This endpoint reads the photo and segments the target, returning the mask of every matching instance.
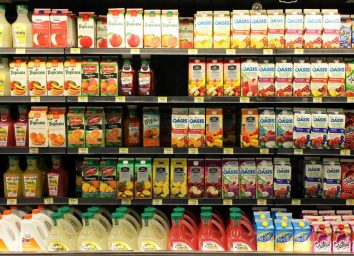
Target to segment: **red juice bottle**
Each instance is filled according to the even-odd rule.
[[[15,146],[18,147],[28,147],[28,115],[29,109],[25,107],[27,106],[20,105],[18,109],[19,114],[18,118],[14,124]]]
[[[62,160],[60,156],[58,156],[54,155],[53,157],[52,155],[52,166],[51,170],[47,173],[46,179],[48,196],[51,197],[63,197],[67,196],[68,192],[68,175],[67,171],[63,168],[62,164]]]
[[[138,72],[138,95],[141,96],[149,96],[154,95],[154,72],[151,70],[150,65],[150,60],[146,59],[143,59],[142,62],[140,70]]]
[[[9,147],[14,146],[14,123],[10,115],[10,110],[8,106],[1,105],[0,108],[0,147]]]
[[[120,69],[119,82],[120,80],[119,87],[119,95],[124,96],[134,96],[136,93],[136,72],[133,68],[130,60],[126,59],[123,61],[123,65],[121,71]]]

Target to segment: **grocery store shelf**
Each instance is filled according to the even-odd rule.
[[[12,104],[21,103],[65,103],[66,101],[66,97],[62,96],[0,96],[0,102],[3,103],[14,103]]]
[[[54,148],[48,147],[38,148],[18,147],[3,147],[1,148],[0,149],[0,154],[6,154],[4,155],[13,154],[57,154],[66,154],[66,148]]]
[[[280,149],[276,149],[276,154],[281,155],[307,155],[326,156],[353,156],[354,154],[354,150],[349,150],[345,149],[339,150],[341,149],[294,149],[282,148],[278,148]]]
[[[352,204],[354,200],[338,199],[315,198],[302,198],[300,199],[274,199],[274,204],[278,206],[287,205],[295,205],[314,206],[314,205],[321,206],[339,206],[352,205]]]
[[[276,49],[276,55],[285,55],[289,56],[294,55],[341,55],[353,55],[354,53],[354,49],[352,48],[339,48],[327,49],[315,48],[313,49]]]
[[[62,48],[0,48],[0,55],[63,55],[64,53],[64,49]]]

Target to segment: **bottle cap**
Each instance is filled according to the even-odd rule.
[[[54,220],[61,219],[63,219],[63,215],[64,216],[62,213],[58,212],[54,213],[49,216]]]
[[[211,219],[212,217],[212,213],[210,212],[201,212],[200,216],[201,216],[202,219]]]
[[[230,217],[232,220],[236,220],[241,219],[241,214],[239,213],[232,213],[231,212]]]
[[[147,220],[148,220],[153,218],[153,214],[149,212],[145,212],[141,214],[142,219]]]
[[[42,211],[39,209],[33,209],[32,212],[32,214],[38,214]]]
[[[57,211],[63,214],[66,214],[70,212],[70,208],[68,206],[64,206],[59,208],[58,209]]]
[[[212,207],[210,206],[202,206],[201,208],[201,212],[211,212],[212,211]]]
[[[99,207],[89,207],[87,210],[87,212],[91,212],[91,213],[95,214],[99,213],[100,209]]]
[[[118,207],[117,209],[116,207],[116,212],[128,213],[126,212],[128,212],[128,208],[126,207]]]
[[[125,214],[122,212],[115,212],[113,213],[112,214],[112,218],[115,219],[123,219]]]
[[[32,219],[32,214],[25,214],[24,217],[24,219]]]
[[[154,214],[156,212],[156,208],[154,207],[147,207],[143,210],[145,211],[143,212],[150,213]]]
[[[3,213],[3,215],[9,215],[13,212],[10,210],[4,210]]]
[[[94,214],[91,212],[84,212],[86,213],[82,213],[82,218],[85,219],[93,219],[94,218]]]
[[[185,208],[181,207],[175,207],[173,210],[173,212],[178,213],[184,214],[185,212]]]
[[[242,210],[238,207],[231,207],[230,209],[229,207],[229,212],[232,213],[240,213],[241,211]]]
[[[173,212],[171,215],[171,219],[174,220],[181,220],[183,218],[183,214],[178,212]]]

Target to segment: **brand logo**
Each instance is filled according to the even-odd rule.
[[[250,19],[234,19],[234,23],[237,24],[249,24],[250,23]]]
[[[279,72],[292,72],[293,70],[293,68],[291,67],[278,67],[277,70]]]
[[[247,175],[254,175],[256,171],[253,169],[241,169],[240,172],[240,174]]]
[[[263,232],[265,233],[261,233],[261,235],[257,236],[257,240],[261,242],[266,242],[271,240],[273,236],[273,233],[271,232]]]
[[[340,23],[340,19],[338,18],[334,18],[328,19],[330,18],[325,18],[324,21],[324,23]]]
[[[261,72],[273,72],[274,71],[274,67],[260,67],[259,70]]]
[[[95,167],[91,167],[84,170],[84,176],[92,176],[96,174],[97,173],[97,169]]]
[[[316,118],[315,116],[314,121],[317,122],[326,122],[327,120],[327,119],[322,117],[318,117]]]
[[[306,171],[313,172],[321,172],[321,168],[319,167],[310,167],[306,169],[308,170]]]
[[[174,118],[173,121],[175,123],[188,123],[188,119],[184,118]]]
[[[309,238],[310,232],[301,232],[297,233],[294,237],[294,241],[297,242],[304,242],[308,240]]]
[[[326,173],[331,173],[336,174],[340,173],[340,170],[338,169],[328,169],[327,168]]]
[[[273,174],[273,170],[271,169],[259,169],[258,171],[257,169],[257,174],[264,175],[269,175]]]
[[[277,169],[277,173],[279,173],[282,174],[280,173],[286,174],[290,173],[290,170],[288,169]]]
[[[260,121],[261,124],[266,123],[275,123],[275,118],[265,117],[263,118],[261,118]]]
[[[306,73],[310,72],[310,68],[295,68],[295,72],[303,73],[307,72]]]
[[[108,176],[113,175],[115,170],[114,167],[105,167],[101,169],[102,176]]]
[[[85,65],[83,69],[84,73],[95,73],[97,70],[97,66],[91,65]]]
[[[320,23],[321,25],[322,21],[322,18],[320,17],[318,18],[306,18],[305,22],[308,23]]]
[[[288,24],[293,23],[303,23],[303,19],[301,18],[287,18],[287,19],[286,23],[290,23]]]
[[[329,71],[332,72],[345,72],[345,68],[340,68],[336,67],[338,68],[330,68]]]
[[[242,67],[242,71],[247,72],[257,72],[257,69],[259,68],[255,67],[251,67],[245,66],[247,67]]]
[[[278,119],[278,123],[283,124],[289,124],[293,123],[293,119],[289,118],[285,118],[281,119]]]
[[[319,67],[321,68],[317,67],[313,67],[312,70],[314,72],[319,72],[323,73],[328,71],[328,68],[326,67]]]
[[[333,122],[344,122],[344,119],[342,118],[331,118],[330,121]]]
[[[82,118],[78,117],[71,117],[69,120],[70,125],[78,125],[83,124],[83,122]]]
[[[230,22],[226,20],[222,21],[214,21],[214,25],[219,26],[226,26],[230,25]]]
[[[212,25],[212,21],[208,21],[210,20],[206,21],[198,21],[197,24],[199,26],[211,26]]]
[[[276,241],[282,243],[284,243],[290,241],[292,237],[292,234],[288,233],[284,233],[286,232],[282,233],[281,233],[276,236]]]
[[[95,115],[90,117],[89,117],[87,121],[87,125],[96,125],[100,123],[101,121],[102,120],[100,115]]]
[[[310,118],[308,117],[298,117],[296,120],[299,122],[310,122]]]

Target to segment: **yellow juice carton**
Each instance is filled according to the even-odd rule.
[[[76,58],[69,58],[71,59],[66,59],[64,63],[64,90],[65,88],[64,95],[67,96],[80,96],[81,94],[81,60],[80,60]]]
[[[13,60],[15,61],[10,62],[10,80],[11,96],[27,96],[28,94],[28,69],[27,64],[25,60],[17,59]]]
[[[342,58],[327,58],[328,64],[328,95],[336,97],[337,96],[344,96],[345,90],[344,91],[345,81],[345,63]]]
[[[294,252],[300,253],[303,252],[311,253],[311,228],[309,222],[306,221],[301,219],[292,219],[292,223],[294,230],[294,240],[293,244],[294,248]]]
[[[207,109],[206,110],[206,141],[207,147],[219,147],[219,148],[223,147],[223,113],[221,108],[209,108]]]
[[[108,48],[124,48],[125,46],[125,9],[123,8],[110,8],[109,10],[108,8],[107,21],[107,44]]]
[[[151,158],[136,158],[134,168],[135,184],[134,189],[135,187],[135,198],[138,199],[151,199],[152,197],[152,162]]]
[[[194,38],[194,21],[193,17],[180,17],[179,20],[179,38],[180,48],[193,48],[194,46],[194,42],[193,44]]]
[[[340,32],[341,22],[340,15],[336,9],[322,9],[323,19],[323,31],[322,36],[323,44],[323,48],[339,48],[339,44]]]
[[[162,44],[162,48],[179,48],[179,15],[178,10],[162,10],[161,23],[161,32]]]
[[[267,252],[274,252],[274,229],[273,220],[270,218],[267,218],[263,219],[256,219],[255,223],[256,229],[256,233],[257,249],[258,251]]]
[[[206,66],[207,74],[206,88],[207,90],[207,96],[223,96],[223,59],[221,58],[209,58],[208,57]]]
[[[275,228],[275,251],[278,252],[293,252],[293,248],[294,232],[292,224],[290,220],[289,221],[285,220],[278,219],[274,220]]]
[[[189,63],[188,70],[189,70],[188,77],[188,91],[189,96],[205,96],[206,74],[206,67],[205,58],[194,58],[194,57],[189,59]]]
[[[120,158],[119,160],[118,158],[117,171],[117,198],[120,199],[127,198],[132,199],[134,196],[134,158]]]
[[[197,48],[213,48],[213,15],[212,11],[199,11],[195,14],[194,27],[194,47]]]
[[[187,159],[181,158],[172,158],[171,160],[171,164],[170,185],[170,197],[173,198],[185,198],[187,195]]]
[[[48,124],[49,146],[50,147],[66,147],[66,125],[65,118],[66,108],[64,107],[57,107],[53,108],[49,108],[48,115],[47,114]]]
[[[144,48],[161,48],[161,10],[145,10],[144,13]]]
[[[143,10],[139,8],[135,9],[128,9],[126,10],[125,19],[125,47],[128,48],[142,48],[143,46]]]
[[[203,108],[189,108],[189,112],[188,139],[188,146],[193,148],[197,148],[204,147],[205,145],[205,109]]]
[[[226,96],[240,96],[241,91],[240,86],[241,82],[240,71],[241,66],[240,61],[240,59],[234,58],[224,58],[224,71],[223,69],[224,80],[223,85],[224,83],[224,91],[223,95]]]
[[[268,47],[271,48],[284,48],[285,43],[285,39],[284,35],[285,31],[285,17],[282,9],[278,10],[269,10],[267,11],[268,19]]]
[[[172,127],[171,134],[171,146],[174,147],[180,148],[181,147],[187,147],[188,145],[188,128],[189,123],[188,108],[172,108],[171,127]]]
[[[228,11],[214,11],[213,24],[213,47],[216,48],[230,48],[230,12]]]
[[[169,196],[169,170],[170,166],[169,162],[169,158],[155,158],[153,162],[153,197],[156,198],[168,198]]]
[[[312,58],[310,59],[311,63],[311,80],[310,84],[312,96],[317,97],[327,96],[328,76],[328,64],[325,58]]]
[[[285,48],[303,48],[303,44],[304,22],[304,17],[301,9],[286,9],[285,14],[286,12],[285,21]]]
[[[251,16],[251,48],[268,48],[268,40],[267,36],[268,30],[268,24],[267,15],[265,11],[266,10],[258,11],[253,11],[253,10],[250,12]]]
[[[30,60],[28,63],[28,76],[29,84],[28,84],[30,96],[46,96],[47,94],[47,81],[46,70],[45,59],[42,59],[37,58]]]
[[[307,48],[321,48],[322,46],[322,31],[323,27],[322,20],[322,15],[319,9],[305,9],[304,12],[304,47]]]
[[[46,61],[47,83],[48,96],[63,96],[64,94],[64,62],[63,64],[64,59],[62,58],[49,58],[47,62]]]
[[[28,115],[29,131],[29,147],[48,147],[48,121],[47,117],[48,107],[31,107],[31,109]]]
[[[235,10],[232,12],[231,25],[231,48],[249,48],[250,46],[250,40],[251,22],[249,10]]]

